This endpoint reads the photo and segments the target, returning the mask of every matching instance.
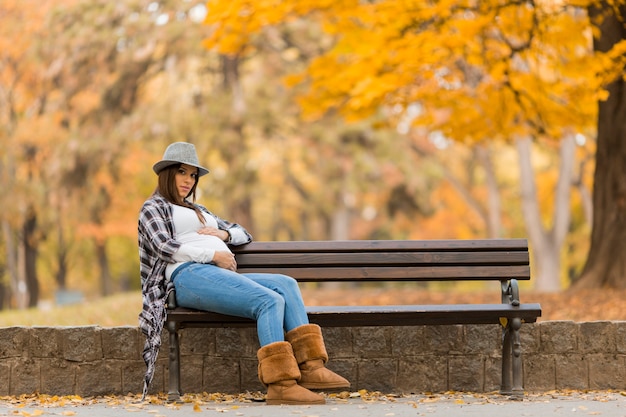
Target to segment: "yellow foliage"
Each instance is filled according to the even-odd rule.
[[[215,30],[206,45],[222,52],[239,53],[254,45],[253,37],[266,27],[300,19],[316,22],[328,33],[336,37],[336,44],[328,52],[312,60],[305,72],[287,77],[287,84],[307,83],[309,88],[299,101],[306,116],[316,119],[330,110],[337,110],[349,120],[359,120],[372,114],[382,106],[407,106],[418,101],[430,112],[446,110],[450,116],[429,127],[433,130],[442,130],[453,139],[474,141],[489,138],[530,134],[561,138],[564,129],[585,130],[595,122],[595,100],[604,96],[604,85],[622,74],[625,46],[621,43],[605,54],[593,54],[591,47],[591,26],[581,8],[589,2],[580,0],[572,7],[555,7],[555,2],[506,3],[496,0],[477,2],[461,0],[439,0],[428,4],[413,0],[382,0],[374,2],[342,1],[336,3],[304,0],[282,1],[210,0],[207,23]],[[432,119],[423,114],[414,123]]]

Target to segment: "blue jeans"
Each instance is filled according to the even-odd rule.
[[[182,265],[175,270],[172,277],[176,292],[176,300],[179,306],[253,319],[257,322],[257,330],[260,346],[284,340],[284,332],[309,323],[299,287],[295,279],[285,275],[261,273],[240,274],[211,264],[190,263]]]

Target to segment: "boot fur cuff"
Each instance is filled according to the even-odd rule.
[[[257,355],[259,362],[259,378],[263,384],[267,385],[288,380],[299,380],[301,376],[299,368],[293,353],[292,346],[287,342],[276,342],[265,346],[258,350]]]
[[[308,324],[297,327],[286,334],[287,341],[291,343],[298,365],[308,361],[320,359],[325,363],[328,361],[328,355],[324,343],[320,326],[313,324]]]

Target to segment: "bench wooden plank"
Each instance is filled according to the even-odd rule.
[[[500,266],[492,267],[488,266],[480,267],[455,266],[419,267],[310,267],[295,268],[278,266],[272,267],[252,267],[238,265],[238,272],[243,273],[257,272],[280,273],[291,276],[303,282],[320,281],[439,281],[502,280],[511,279],[526,280],[530,279],[530,266]]]
[[[399,252],[387,251],[363,253],[357,252],[322,252],[308,253],[285,252],[280,254],[280,265],[297,267],[303,265],[331,266],[335,265],[348,266],[380,266],[391,265],[398,266],[439,265],[487,265],[491,266],[500,265],[528,265],[529,261],[528,252],[514,252],[510,251],[500,252],[491,251],[478,253],[469,251],[459,252]],[[276,266],[276,253],[237,253],[238,264],[248,267]]]
[[[240,253],[269,252],[273,253],[288,252],[333,252],[358,251],[362,252],[391,250],[392,251],[434,251],[438,250],[445,251],[457,251],[463,249],[467,249],[475,251],[511,250],[528,251],[528,244],[526,239],[483,239],[471,240],[371,240],[337,241],[257,241],[233,248],[233,252]]]
[[[541,316],[541,308],[539,304],[530,303],[516,307],[506,304],[463,304],[441,305],[396,305],[374,306],[319,306],[307,307],[307,311],[310,321],[324,327],[381,326],[406,326],[448,324],[500,324],[500,318],[519,318],[526,323],[535,322],[537,317]],[[169,320],[181,323],[181,328],[190,327],[230,327],[234,326],[251,327],[256,325],[255,321],[245,318],[183,308],[179,308],[174,312],[170,313]]]

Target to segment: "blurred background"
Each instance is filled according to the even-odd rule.
[[[531,248],[534,292],[557,293],[574,288],[624,289],[626,146],[624,139],[624,43],[623,2],[563,1],[436,0],[432,2],[384,0],[361,1],[193,0],[0,0],[0,310],[13,312],[9,323],[27,323],[23,310],[49,311],[53,306],[78,304],[128,293],[116,303],[96,307],[111,314],[131,313],[133,325],[141,307],[137,238],[137,215],[143,201],[153,192],[157,180],[151,168],[171,141],[195,143],[202,163],[212,171],[199,182],[199,201],[219,216],[243,225],[259,240],[528,238]]]

